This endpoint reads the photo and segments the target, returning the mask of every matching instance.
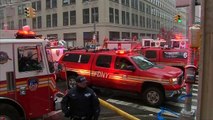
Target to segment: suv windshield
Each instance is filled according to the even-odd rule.
[[[155,64],[151,62],[146,58],[143,56],[134,56],[130,58],[136,63],[136,64],[140,69],[145,70],[152,68]]]

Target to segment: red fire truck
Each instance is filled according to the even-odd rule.
[[[60,93],[56,87],[56,83],[55,82],[56,76],[54,73],[53,61],[51,55],[47,52],[46,48],[47,42],[42,39],[33,39],[34,32],[30,31],[21,31],[21,30],[17,32],[16,37],[18,39],[0,39],[0,100],[0,120],[22,120],[27,119],[36,118],[53,111],[60,109],[60,101],[63,94]]]

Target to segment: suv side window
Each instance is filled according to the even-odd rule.
[[[80,63],[88,63],[90,59],[90,55],[81,55],[81,58]]]
[[[76,62],[81,63],[88,63],[90,58],[90,55],[86,55],[82,54],[84,55],[78,54],[66,54],[63,59],[63,61],[68,62],[73,62],[78,63]]]
[[[157,52],[152,50],[148,50],[150,51],[146,51],[146,53],[145,57],[148,58],[156,58],[157,54]]]
[[[68,54],[64,55],[63,61],[68,62],[78,62],[79,58],[80,55],[78,54]]]
[[[116,60],[115,65],[115,69],[128,70],[127,67],[129,66],[133,66],[133,65],[128,59],[121,57],[117,57]]]
[[[111,63],[112,59],[112,56],[106,55],[99,55],[96,62],[96,66],[108,68],[110,68]]]

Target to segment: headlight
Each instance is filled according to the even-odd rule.
[[[172,78],[171,81],[173,84],[177,84],[178,83],[178,79],[176,78]]]

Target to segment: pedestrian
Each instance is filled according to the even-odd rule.
[[[87,82],[86,78],[82,76],[78,76],[76,79],[76,86],[70,89],[67,93],[63,98],[61,103],[62,105],[62,111],[65,115],[65,117],[70,117],[70,120],[98,120],[99,115],[100,111],[100,104],[98,98],[93,90],[88,87],[87,86]]]

